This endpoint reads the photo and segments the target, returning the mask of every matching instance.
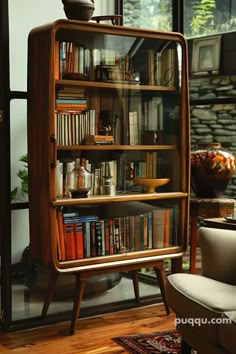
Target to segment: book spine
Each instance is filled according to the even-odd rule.
[[[98,216],[94,215],[87,215],[85,216],[80,216],[78,217],[78,221],[82,222],[86,222],[88,221],[90,222],[98,220]]]
[[[110,242],[109,227],[108,219],[105,219],[104,222],[104,230],[105,246],[105,255],[109,255],[110,253]]]
[[[124,153],[120,154],[119,154],[117,162],[117,170],[118,172],[117,177],[117,191],[123,191],[125,190],[126,172],[126,157]]]
[[[54,54],[54,76],[55,80],[59,80],[60,76],[60,56],[59,41],[55,41]]]
[[[109,229],[109,254],[112,255],[114,254],[114,221],[113,219],[109,219],[108,221]]]
[[[153,248],[163,248],[164,244],[164,214],[165,210],[163,209],[154,209],[153,212]]]
[[[134,220],[134,216],[132,215],[130,216],[129,217],[129,233],[128,231],[129,238],[128,236],[129,240],[129,251],[134,251],[134,237],[135,233]]]
[[[75,246],[74,232],[73,221],[73,220],[69,218],[65,220],[64,221],[64,232],[65,244],[65,248],[66,260],[72,260],[76,259]]]
[[[75,254],[77,259],[81,259],[84,258],[84,254],[83,235],[83,227],[82,222],[78,222],[75,218],[74,223],[74,228],[75,246]]]
[[[152,225],[153,222],[152,217],[152,212],[148,212],[147,215],[147,233],[148,237],[147,235],[148,241],[148,248],[151,249],[153,248],[153,242]]]
[[[140,232],[139,230],[140,237],[139,246],[139,250],[144,250],[144,216],[145,215],[141,214],[139,216],[139,220]]]
[[[120,237],[119,222],[119,218],[115,218],[114,221],[114,252],[115,254],[119,253],[120,249]]]
[[[102,227],[101,220],[97,220],[95,226],[95,235],[96,251],[96,255],[98,256],[102,256],[103,254],[102,236]]]
[[[59,67],[60,71],[59,74],[59,78],[62,79],[63,77],[63,75],[66,69],[66,42],[59,42],[59,60],[60,62]]]
[[[76,105],[80,104],[84,105],[87,104],[87,100],[83,99],[56,99],[56,104],[62,104],[66,105],[70,104],[68,105],[72,104]]]
[[[95,221],[91,221],[90,224],[90,237],[91,253],[91,257],[95,257],[96,255],[96,223]]]
[[[84,251],[84,257],[88,258],[91,257],[91,252],[90,229],[90,222],[88,221],[82,223],[83,225],[83,233]]]
[[[105,233],[104,220],[102,220],[104,219],[100,220],[101,224],[101,228],[102,240],[102,253],[103,257],[105,254]]]
[[[119,220],[120,237],[120,252],[122,252],[126,251],[126,243],[127,245],[126,238],[127,238],[126,231],[125,221],[125,217],[120,217]]]
[[[147,214],[143,214],[143,233],[144,245],[144,249],[147,249],[148,247],[148,225]]]
[[[124,217],[124,251],[130,251],[130,246],[129,229],[129,216],[125,216],[127,217]]]
[[[134,218],[134,247],[135,251],[139,251],[140,249],[140,217],[139,215],[135,215]]]
[[[166,209],[164,213],[164,245],[162,246],[166,247],[169,247],[170,237],[170,209]]]
[[[87,109],[87,105],[86,103],[84,104],[80,103],[82,104],[74,103],[68,103],[64,102],[66,103],[57,103],[56,107],[58,111],[59,110],[63,110],[62,109],[66,110],[70,110],[72,108],[77,111],[82,111]]]

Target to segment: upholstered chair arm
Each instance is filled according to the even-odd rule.
[[[198,239],[199,245],[201,249],[202,269],[202,275],[210,278],[230,284],[236,285],[236,231],[223,229],[200,227],[198,230]]]

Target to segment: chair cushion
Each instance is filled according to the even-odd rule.
[[[223,312],[227,311],[236,310],[236,286],[223,283],[200,275],[179,273],[168,276],[166,286],[166,295],[167,301],[176,314],[177,318],[177,325],[181,318],[189,328],[194,326],[197,335],[204,336],[214,344],[218,344],[218,325],[212,322],[216,318],[221,318]],[[183,327],[182,322],[180,327]]]
[[[221,323],[219,327],[219,341],[221,345],[225,348],[231,353],[236,353],[236,340],[235,342],[236,334],[236,311],[228,311],[223,314],[223,316],[222,320],[227,320],[227,323]],[[228,320],[230,321],[228,324]]]

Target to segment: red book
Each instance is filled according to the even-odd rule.
[[[75,243],[74,230],[73,220],[71,218],[69,219],[64,220],[64,225],[63,223],[64,230],[65,248],[66,260],[71,260],[76,259],[75,247]]]
[[[74,225],[74,230],[75,248],[75,255],[77,259],[81,259],[84,258],[84,254],[83,249],[84,251],[83,240],[83,227],[82,222],[80,222],[75,219],[74,222],[73,227]]]
[[[110,241],[109,228],[109,224],[107,219],[105,219],[104,222],[104,231],[105,247],[105,255],[109,255],[110,253]]]
[[[109,219],[108,221],[109,231],[109,254],[112,255],[114,254],[114,221],[113,219]]]

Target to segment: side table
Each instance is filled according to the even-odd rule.
[[[216,198],[198,198],[192,197],[194,198],[190,198],[190,219],[191,223],[190,242],[190,268],[189,273],[195,273],[196,269],[196,258],[197,236],[197,225],[198,217],[209,218],[224,217],[233,215],[232,214],[235,202],[235,199],[231,199],[226,197]]]

